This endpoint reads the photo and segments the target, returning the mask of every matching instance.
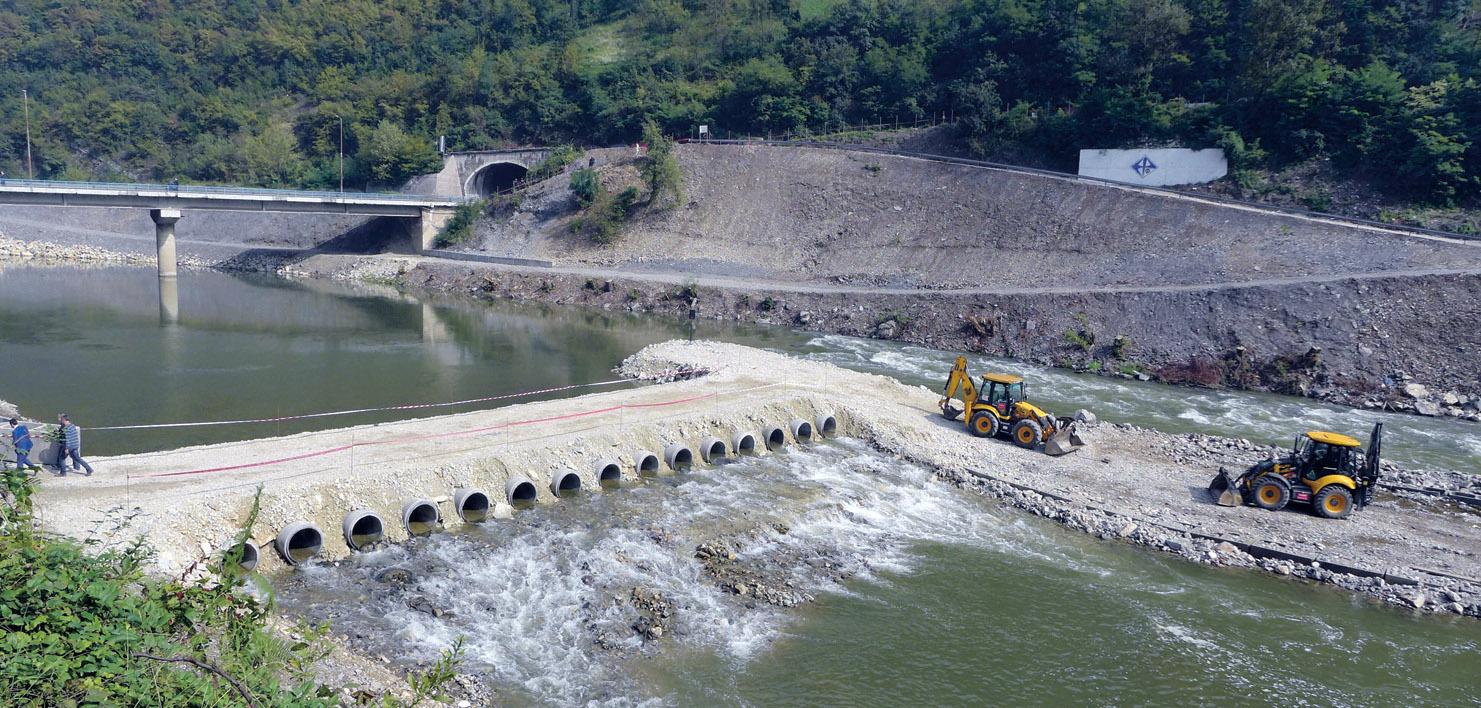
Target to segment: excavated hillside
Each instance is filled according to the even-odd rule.
[[[577,264],[761,278],[794,282],[868,285],[901,288],[981,288],[1006,290],[1052,286],[1204,285],[1409,270],[1481,270],[1481,244],[1416,237],[1058,178],[874,154],[803,148],[689,144],[678,148],[685,175],[685,203],[670,210],[639,210],[615,246],[598,246],[569,227],[578,209],[564,176],[537,186],[515,209],[505,209],[482,225],[469,250]],[[637,181],[630,151],[595,152],[604,181],[617,185]]]
[[[775,323],[1012,356],[1073,367],[1191,383],[1303,394],[1359,405],[1474,417],[1481,412],[1481,383],[1474,366],[1481,353],[1481,241],[1441,238],[1214,203],[1202,199],[1037,175],[866,153],[807,148],[689,144],[678,148],[685,176],[685,200],[668,210],[638,209],[615,245],[601,247],[571,227],[579,212],[566,175],[551,179],[484,220],[464,250],[554,261],[555,270],[504,268],[497,274],[474,275],[426,264],[409,283],[508,297],[685,314],[697,295],[699,316]],[[594,151],[603,184],[614,190],[640,181],[631,151]]]

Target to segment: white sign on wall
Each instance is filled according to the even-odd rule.
[[[1147,186],[1167,186],[1204,183],[1214,181],[1227,175],[1228,167],[1223,149],[1194,150],[1181,148],[1160,148],[1135,150],[1098,150],[1088,149],[1080,151],[1078,175]]]

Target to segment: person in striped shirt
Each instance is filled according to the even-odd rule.
[[[67,474],[66,464],[69,456],[74,463],[74,467],[86,470],[85,475],[90,477],[94,470],[81,456],[81,432],[79,427],[73,423],[66,414],[59,414],[58,421],[62,435],[61,448],[57,462],[61,477]]]

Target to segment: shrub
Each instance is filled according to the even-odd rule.
[[[473,237],[475,226],[479,216],[483,214],[487,206],[487,202],[483,200],[476,200],[461,204],[456,209],[453,217],[441,231],[436,240],[436,246],[444,247],[465,242]]]
[[[596,171],[591,168],[581,168],[573,173],[570,182],[569,189],[576,195],[579,205],[584,208],[590,206],[597,198],[601,191],[601,186]]]
[[[549,155],[529,170],[525,179],[530,182],[546,179],[559,173],[568,165],[573,162],[581,156],[581,151],[570,145],[561,145],[552,149]]]

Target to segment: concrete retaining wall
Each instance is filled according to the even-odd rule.
[[[1084,149],[1080,151],[1078,175],[1147,186],[1169,186],[1206,183],[1223,178],[1228,173],[1228,164],[1223,149],[1194,150],[1178,148],[1124,150]]]

